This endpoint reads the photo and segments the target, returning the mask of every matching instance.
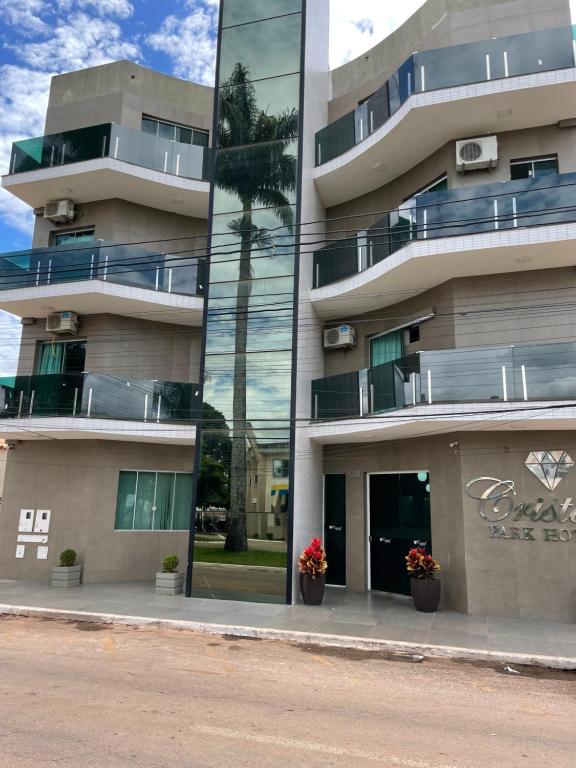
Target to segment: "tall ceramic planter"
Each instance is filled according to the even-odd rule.
[[[300,586],[303,602],[307,605],[321,605],[324,596],[326,579],[325,573],[314,578],[307,573],[300,573]]]
[[[419,611],[428,613],[437,611],[441,594],[441,582],[437,579],[419,579],[413,576],[410,580],[411,592],[415,607]]]

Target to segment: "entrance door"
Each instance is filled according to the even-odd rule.
[[[371,578],[371,589],[402,594],[410,594],[409,578],[404,558],[408,552],[417,542],[431,553],[431,538],[429,476],[427,472],[388,474],[369,475],[370,572]]]
[[[326,474],[324,478],[324,539],[328,564],[326,575],[328,584],[345,586],[346,580],[346,474]]]

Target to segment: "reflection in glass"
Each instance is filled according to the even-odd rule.
[[[257,80],[295,73],[300,70],[300,47],[301,13],[222,30],[220,66],[220,83],[224,84],[229,82],[240,62],[244,68],[250,72],[250,79]]]
[[[287,110],[291,111],[299,106],[299,95],[300,75],[296,73],[274,78],[260,80],[253,82],[253,96],[255,100],[255,108],[264,114],[278,115]],[[270,139],[262,139],[259,135],[255,135],[252,141],[257,142]],[[224,89],[225,93],[235,86],[231,85]]]
[[[224,4],[222,24],[226,27],[238,24],[243,24],[286,14],[302,11],[302,0],[242,0],[242,3],[231,3],[229,2]]]

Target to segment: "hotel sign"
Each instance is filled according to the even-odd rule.
[[[479,502],[479,514],[489,525],[489,538],[535,541],[540,539],[549,542],[576,542],[576,505],[570,496],[561,501],[556,496],[540,497],[533,501],[518,501],[514,481],[488,477],[480,477],[470,481],[464,489],[469,497]],[[537,477],[547,490],[553,493],[574,466],[574,462],[565,451],[543,451],[531,452],[525,462],[526,468]],[[545,525],[536,527],[531,523],[540,523]]]

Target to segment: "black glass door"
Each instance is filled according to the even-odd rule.
[[[327,474],[324,478],[324,537],[328,568],[326,576],[328,584],[346,586],[346,474]]]
[[[425,472],[414,473],[371,475],[369,479],[370,525],[370,557],[371,589],[402,594],[409,594],[410,590],[409,580],[404,557],[416,542],[431,551],[429,475]]]

